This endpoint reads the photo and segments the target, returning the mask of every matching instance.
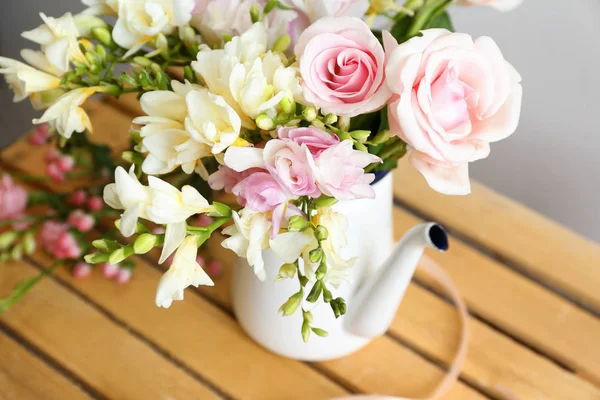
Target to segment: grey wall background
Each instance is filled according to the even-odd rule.
[[[485,7],[452,9],[456,29],[476,36],[489,35],[496,40],[507,58],[521,73],[524,79],[525,95],[521,122],[517,133],[510,138],[495,145],[489,158],[471,165],[471,173],[474,178],[595,240],[600,240],[600,2],[596,0],[526,0],[521,7],[511,13],[501,13]],[[22,31],[39,25],[38,12],[42,11],[54,16],[82,9],[79,0],[22,0],[16,1],[0,0],[0,54],[17,59],[20,49],[30,45],[18,35]],[[26,103],[12,104],[12,97],[3,82],[0,86],[0,148],[31,127],[30,122],[35,114]]]

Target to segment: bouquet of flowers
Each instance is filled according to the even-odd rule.
[[[36,242],[78,276],[88,275],[92,265],[101,264],[105,275],[127,281],[132,273],[128,258],[162,246],[160,261],[171,265],[158,284],[155,304],[164,308],[183,298],[186,287],[214,284],[197,257],[198,249],[216,232],[222,230],[224,247],[247,259],[258,279],[266,279],[262,251],[269,248],[284,261],[277,279],[298,279],[299,288],[280,309],[282,315],[292,315],[306,302],[325,301],[337,318],[346,312],[345,301],[335,293],[355,261],[339,255],[346,242],[346,219],[330,207],[337,202],[374,197],[373,182],[395,168],[399,159],[406,156],[434,190],[451,195],[469,194],[468,163],[487,157],[491,143],[511,136],[518,124],[522,94],[521,79],[491,38],[454,33],[447,8],[455,3],[462,5],[486,4],[508,10],[519,0],[408,0],[401,5],[392,0],[82,0],[89,7],[80,14],[52,18],[42,14],[43,25],[22,34],[41,48],[21,51],[25,63],[0,56],[0,71],[15,93],[15,102],[29,98],[34,108],[46,111],[32,122],[41,126],[31,140],[35,145],[51,141],[58,146],[47,157],[47,175],[57,182],[77,173],[98,182],[114,171],[114,182],[103,188],[104,207],[98,196],[104,183],[87,185],[85,189],[68,195],[21,189],[6,175],[0,190],[0,217],[11,229],[0,235],[2,257],[9,260],[34,251]],[[119,160],[112,157],[109,148],[88,141],[92,126],[82,103],[95,93],[113,96],[136,92],[145,115],[132,120],[131,147]],[[116,226],[126,240],[116,240],[112,235],[91,241],[87,234],[98,220],[116,215]],[[5,309],[36,282],[25,282],[0,304]],[[212,190],[231,194],[234,201],[212,201],[206,183]],[[37,215],[25,209],[41,203],[47,205]],[[119,66],[130,69],[118,74]],[[306,341],[310,332],[302,329]]]

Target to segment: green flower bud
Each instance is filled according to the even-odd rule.
[[[92,242],[92,246],[100,251],[109,253],[121,247],[120,246],[117,242],[111,240],[103,239],[99,239]]]
[[[319,336],[322,337],[328,337],[328,332],[322,329],[318,328],[311,328],[312,332],[313,332]]]
[[[222,217],[227,218],[231,217],[232,213],[232,211],[230,207],[222,203],[217,202],[213,202],[214,211],[209,214],[210,216],[215,217]]]
[[[112,39],[111,32],[105,27],[95,27],[91,30],[92,36],[98,40],[98,41],[104,45],[109,47],[114,45],[114,43]]]
[[[34,235],[32,231],[28,231],[23,237],[22,241],[23,247],[24,250],[27,255],[30,255],[34,253],[36,248],[36,243]]]
[[[279,312],[284,316],[289,316],[294,314],[300,305],[302,300],[303,295],[303,291],[301,290],[292,296],[280,307]]]
[[[303,309],[303,319],[308,322],[311,323],[314,321],[314,317],[312,313],[309,311],[304,311]]]
[[[355,139],[361,142],[363,142],[367,140],[371,133],[371,131],[365,130],[358,130],[350,132],[349,131],[350,136]]]
[[[298,232],[304,230],[308,225],[308,221],[302,216],[292,216],[289,220],[288,227],[288,231],[293,232]]]
[[[179,34],[180,38],[183,42],[186,47],[191,48],[195,45],[196,41],[196,33],[192,27],[190,26],[184,26],[179,28]]]
[[[121,95],[122,91],[120,87],[114,84],[106,84],[103,89],[102,92],[113,96],[117,96]]]
[[[360,151],[364,152],[368,152],[368,151],[367,147],[363,144],[359,142],[355,142],[354,145],[355,148]]]
[[[152,61],[145,57],[141,56],[137,56],[133,58],[134,63],[135,63],[146,67],[151,65],[152,63]]]
[[[327,273],[327,263],[326,265],[324,258],[321,262],[319,267],[315,273],[316,278],[319,280],[323,279]]]
[[[331,291],[329,291],[325,286],[323,289],[323,300],[327,303],[331,302],[333,298],[332,295]]]
[[[322,195],[322,196],[315,200],[314,203],[317,208],[329,207],[339,202],[338,201],[338,200],[332,197],[327,197],[329,196]]]
[[[295,111],[296,107],[296,104],[293,98],[286,96],[279,102],[279,106],[280,106],[283,112],[289,115],[293,115]]]
[[[126,259],[134,254],[134,250],[132,245],[128,245],[128,246],[123,247],[112,252],[109,257],[108,261],[113,265],[116,265],[120,263]]]
[[[84,260],[89,264],[98,264],[107,262],[109,259],[110,254],[108,253],[92,253],[94,254],[89,254],[84,256]]]
[[[91,65],[92,67],[96,67],[100,65],[101,63],[97,56],[94,53],[90,52],[86,52],[85,55],[85,57]]]
[[[325,115],[325,119],[324,122],[329,125],[334,124],[338,121],[338,116],[332,113]]]
[[[384,130],[380,132],[371,140],[372,144],[376,145],[385,143],[390,138],[391,134],[389,130]]]
[[[184,68],[184,75],[185,79],[191,83],[196,83],[197,81],[195,73],[193,69],[189,65],[185,67]]]
[[[315,108],[313,107],[307,107],[303,110],[302,114],[305,119],[309,122],[311,122],[315,120],[317,116],[317,112]]]
[[[264,8],[264,13],[265,15],[271,12],[277,5],[279,1],[280,0],[270,0],[266,5]]]
[[[272,51],[275,52],[286,53],[288,50],[291,44],[291,37],[289,34],[285,34],[276,40],[273,46]]]
[[[135,241],[133,246],[135,254],[146,254],[156,246],[159,242],[159,238],[155,235],[148,233],[146,233],[139,236]]]
[[[301,329],[302,337],[304,342],[308,342],[311,333],[310,324],[306,321],[304,321],[302,325],[302,331]]]
[[[101,45],[99,44],[95,46],[95,49],[96,53],[100,59],[101,60],[104,62],[106,59],[107,54],[105,48]]]
[[[288,263],[283,265],[282,265],[277,276],[275,277],[275,281],[280,281],[282,280],[294,278],[297,269],[295,264]]]
[[[339,119],[338,128],[342,130],[347,131],[350,129],[351,122],[351,118],[349,117],[340,117]]]
[[[250,14],[252,23],[255,23],[259,21],[260,19],[260,10],[258,6],[257,5],[253,5],[250,10]]]
[[[338,318],[346,313],[346,306],[345,302],[343,298],[340,297],[333,300],[329,303],[334,313],[335,318]]]
[[[318,280],[319,281],[316,281],[314,285],[306,299],[309,302],[314,303],[318,300],[320,296],[324,286],[322,281]]]
[[[318,263],[322,260],[323,256],[323,251],[321,248],[317,248],[309,252],[309,258],[312,263]]]
[[[11,258],[14,260],[21,260],[23,256],[23,244],[21,243],[19,243],[13,247],[11,254]]]
[[[307,277],[305,276],[300,276],[299,279],[301,286],[304,287],[308,284],[309,281]]]
[[[6,249],[19,237],[19,233],[15,231],[8,231],[1,234],[0,235],[0,250],[2,250]]]
[[[339,137],[340,141],[349,140],[353,142],[354,142],[354,140],[347,131],[337,131],[336,134]]]
[[[262,114],[257,117],[256,121],[256,125],[262,130],[272,130],[275,126],[274,122],[271,118],[264,114]]]
[[[315,231],[315,237],[316,237],[318,241],[322,241],[327,240],[328,236],[328,232],[327,228],[321,225],[318,225]]]

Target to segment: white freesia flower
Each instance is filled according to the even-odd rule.
[[[163,180],[152,176],[148,178],[149,186],[142,185],[136,177],[133,165],[128,174],[122,167],[118,167],[115,172],[115,183],[107,185],[104,190],[104,201],[114,209],[125,211],[121,216],[120,231],[127,238],[135,233],[138,218],[146,219],[155,223],[166,225],[165,240],[160,260],[161,264],[175,251],[184,240],[187,232],[186,220],[194,215],[213,211],[214,207],[194,188],[190,186],[184,186],[181,191]]]
[[[5,80],[14,93],[13,101],[18,102],[35,93],[56,89],[60,87],[60,72],[48,62],[43,53],[25,49],[21,51],[21,56],[34,67],[9,58],[0,57],[0,73],[4,75]]]
[[[107,15],[116,16],[118,12],[118,4],[119,0],[82,0],[82,3],[89,7],[82,13],[93,15]]]
[[[122,47],[129,49],[125,56],[126,57],[134,53],[143,47],[147,43],[151,41],[160,33],[169,34],[173,32],[177,27],[185,25],[190,21],[195,4],[195,0],[118,0],[118,18],[113,31],[113,40]]]
[[[327,265],[327,272],[322,281],[336,288],[347,279],[349,271],[355,264],[356,258],[347,260],[341,257],[340,253],[347,245],[347,240],[346,233],[348,229],[348,221],[343,214],[335,212],[330,207],[319,209],[315,223],[324,226],[328,231],[328,238],[321,243]],[[319,265],[311,263],[309,259],[309,252],[317,247],[316,239],[306,247],[303,253],[305,275],[311,280],[315,280],[315,273]]]
[[[222,242],[222,246],[233,251],[239,256],[247,259],[248,263],[252,266],[257,277],[263,282],[266,278],[266,272],[264,268],[264,261],[262,257],[262,251],[269,247],[269,234],[272,225],[270,219],[266,213],[258,213],[246,208],[232,213],[233,219],[235,224],[224,229],[222,233],[231,236]]]
[[[21,33],[23,37],[41,45],[44,53],[51,64],[63,72],[69,71],[69,64],[73,59],[88,65],[89,63],[79,47],[78,39],[80,35],[72,15],[68,13],[59,18],[47,17],[44,13],[39,13],[44,23],[33,30]]]
[[[212,94],[206,89],[192,91],[186,95],[186,102],[189,113],[185,122],[186,129],[191,136],[193,140],[199,143],[203,143],[211,147],[212,154],[219,154],[229,147],[240,141],[239,137],[241,129],[241,119],[232,107],[220,96]]]
[[[171,172],[180,166],[188,174],[195,171],[206,179],[208,175],[201,158],[220,154],[231,145],[242,146],[248,144],[239,138],[241,127],[241,119],[222,97],[211,93],[206,88],[186,82],[185,84],[173,81],[173,91],[155,91],[144,94],[141,99],[142,109],[149,115],[134,119],[135,124],[143,125],[140,131],[144,152],[149,152],[142,166],[143,171],[148,174],[163,174]]]
[[[177,250],[169,270],[161,277],[156,294],[156,305],[159,307],[169,308],[174,300],[184,300],[184,289],[190,286],[198,287],[199,285],[214,286],[214,282],[211,279],[197,262],[197,252],[198,248],[196,236],[188,236]]]
[[[223,97],[228,103],[242,118],[243,126],[251,129],[255,127],[253,120],[263,113],[272,117],[278,114],[278,103],[286,96],[298,102],[303,102],[299,73],[296,67],[286,67],[279,55],[267,50],[267,32],[264,25],[260,22],[253,25],[250,29],[240,36],[234,38],[225,45],[224,49],[201,51],[192,66],[205,82],[211,92]]]
[[[59,134],[66,138],[70,138],[74,132],[84,132],[86,129],[91,132],[93,130],[90,119],[86,112],[81,106],[90,96],[97,92],[104,90],[102,86],[96,87],[86,87],[73,90],[66,93],[61,96],[44,113],[41,118],[32,120],[34,124],[49,123],[56,128]]]

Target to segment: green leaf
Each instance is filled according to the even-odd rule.
[[[406,16],[398,20],[393,26],[390,32],[394,38],[399,42],[397,43],[402,43],[407,40],[406,35],[413,22],[414,18]]]
[[[425,29],[437,28],[441,28],[446,29],[452,32],[456,31],[455,30],[450,16],[447,11],[443,11],[443,12],[433,17],[427,24]]]

